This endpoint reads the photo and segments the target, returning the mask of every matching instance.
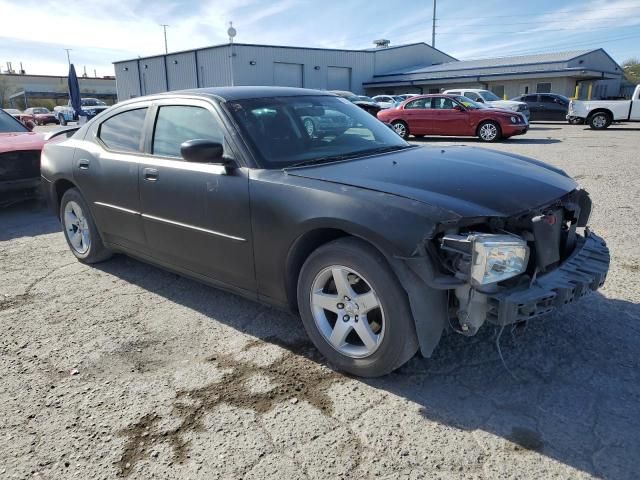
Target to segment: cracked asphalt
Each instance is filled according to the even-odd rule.
[[[576,478],[637,479],[640,468],[640,248],[637,239],[640,209],[639,127],[617,126],[598,133],[577,125],[534,124],[530,133],[491,147],[530,156],[563,168],[591,192],[596,207],[590,224],[608,241],[612,254],[611,272],[603,290],[551,316],[513,331],[506,329],[499,340],[505,364],[497,353],[495,328],[487,326],[473,339],[447,333],[432,359],[415,358],[394,374],[373,381],[347,377],[330,370],[309,344],[298,318],[202,285],[120,255],[93,268],[77,262],[69,252],[56,219],[36,203],[21,204],[0,210],[0,478],[162,479],[317,479],[338,478],[429,479]],[[460,142],[487,148],[470,139],[429,139],[424,142],[440,147]]]

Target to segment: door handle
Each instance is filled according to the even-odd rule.
[[[90,163],[88,159],[80,159],[78,162],[78,168],[82,170],[86,170],[89,169],[89,163]]]
[[[158,180],[159,173],[157,169],[151,168],[144,168],[143,170],[144,180],[154,182]]]

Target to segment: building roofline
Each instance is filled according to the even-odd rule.
[[[49,78],[66,79],[69,77],[66,75],[52,75],[34,74],[4,73],[0,73],[0,76],[13,77],[36,77]],[[101,77],[86,77],[78,76],[78,80],[111,80],[115,81],[115,76]]]
[[[436,48],[431,46],[424,42],[414,42],[416,43],[405,44],[376,49],[345,49],[331,48],[313,47],[263,44],[245,43],[233,43],[234,46],[253,47],[277,48],[304,50],[346,52],[367,53],[374,53],[379,51],[383,51],[419,45],[424,45],[456,61],[456,58]],[[142,57],[133,58],[115,61],[111,64],[118,64],[127,62],[143,60],[155,58],[166,57],[173,55],[189,53],[219,48],[229,47],[232,43],[223,43],[209,46],[171,52],[164,54],[159,54]]]
[[[602,75],[606,74],[613,75],[623,75],[619,72],[612,72],[589,69],[574,67],[576,68],[571,68],[556,70],[542,70],[518,72],[481,74],[467,75],[452,76],[432,78],[426,77],[419,78],[408,80],[402,80],[394,82],[393,80],[372,82],[363,82],[363,86],[372,86],[386,84],[412,84],[416,82],[429,81],[436,81],[462,79],[492,77],[505,76],[503,77],[535,74],[558,73],[573,73],[582,71],[589,72],[595,72]]]

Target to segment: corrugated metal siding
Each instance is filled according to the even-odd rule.
[[[375,70],[374,74],[379,74],[389,72],[400,68],[418,65],[431,65],[435,63],[439,63],[452,62],[453,58],[425,44],[416,44],[395,48],[374,50],[375,60]]]
[[[140,79],[137,61],[128,61],[115,64],[114,66],[116,75],[116,86],[118,99],[121,101],[136,97],[141,95],[140,86]]]
[[[197,58],[199,82],[201,87],[227,86],[231,84],[230,69],[230,56],[229,46],[200,50],[196,52]]]
[[[274,65],[274,77],[273,81],[274,85],[303,88],[303,64],[275,62]]]
[[[335,67],[329,66],[327,73],[327,85],[328,89],[333,90],[351,90],[351,69],[346,67]]]
[[[197,82],[196,61],[195,52],[185,52],[187,53],[172,54],[168,55],[166,63],[167,68],[168,90],[176,90],[193,88],[197,88]]]
[[[146,95],[156,93],[167,91],[166,76],[164,61],[164,57],[154,57],[139,60],[141,75],[142,95]]]

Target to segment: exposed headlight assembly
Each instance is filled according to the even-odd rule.
[[[513,116],[510,117],[511,123],[515,124],[519,122],[518,121],[517,117]]]
[[[460,261],[456,262],[456,268],[467,278],[473,286],[487,285],[505,280],[523,273],[526,269],[529,257],[529,249],[525,240],[513,235],[471,233],[466,235],[448,235],[443,238],[442,243],[443,250],[461,254]]]
[[[518,275],[526,270],[529,254],[529,249],[524,240],[518,237],[507,235],[482,234],[472,237],[472,256],[470,277],[473,285],[484,285],[498,282]]]

